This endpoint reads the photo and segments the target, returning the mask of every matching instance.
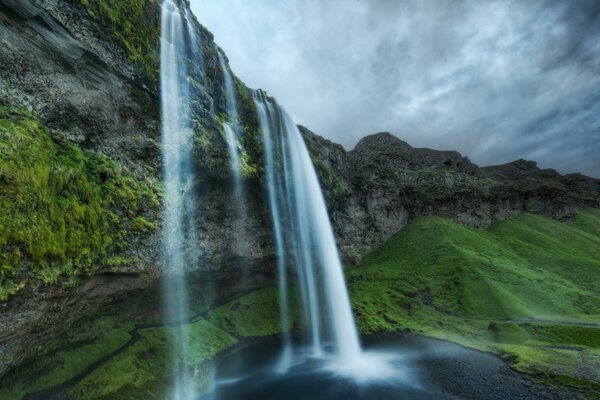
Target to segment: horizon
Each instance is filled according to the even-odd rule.
[[[382,132],[389,132],[414,147],[457,151],[479,166],[498,165],[521,159],[536,161],[541,169],[550,168],[564,174],[577,172],[600,179],[600,44],[600,3],[582,0],[567,4],[552,0],[535,3],[499,2],[475,3],[467,0],[440,5],[434,1],[416,3],[393,3],[382,0],[345,2],[338,0],[326,3],[292,0],[275,5],[263,0],[249,3],[239,0],[191,1],[192,10],[202,24],[214,34],[216,43],[225,51],[235,74],[249,86],[265,90],[287,108],[299,124],[349,150],[363,137]]]

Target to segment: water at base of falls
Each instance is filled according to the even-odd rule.
[[[201,399],[240,400],[258,400],[269,399],[302,400],[306,399],[317,400],[397,400],[401,399],[420,400],[439,400],[449,398],[436,391],[425,389],[420,385],[417,371],[409,366],[408,357],[404,356],[408,352],[389,351],[390,349],[371,349],[366,353],[370,358],[385,359],[389,368],[385,371],[380,371],[378,376],[363,377],[358,380],[331,369],[327,358],[311,358],[312,350],[298,345],[295,352],[306,354],[305,360],[289,367],[285,374],[278,372],[279,356],[274,350],[279,342],[275,339],[267,339],[242,349],[238,352],[224,357],[220,363],[215,391]],[[364,363],[363,374],[370,375],[369,364]]]
[[[269,338],[238,349],[220,359],[215,391],[201,400],[356,400],[428,400],[473,399],[548,399],[557,397],[547,386],[535,384],[511,368],[505,361],[493,355],[466,348],[456,344],[417,336],[391,336],[370,338],[365,347],[366,354],[386,360],[391,370],[387,374],[357,381],[331,371],[323,360],[309,359],[291,368],[283,375],[276,372],[279,356],[280,338]],[[369,365],[364,365],[364,372],[369,375]]]

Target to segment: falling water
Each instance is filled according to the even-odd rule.
[[[228,122],[224,122],[223,126],[227,142],[231,166],[236,188],[236,192],[241,192],[241,179],[240,175],[241,171],[241,165],[237,137],[237,132],[239,129],[237,104],[232,77],[223,55],[220,50],[217,50],[220,66],[223,72],[224,78],[224,85],[226,101],[226,110],[229,120]]]
[[[165,304],[166,317],[175,325],[170,338],[173,347],[177,350],[174,354],[175,376],[171,398],[178,400],[186,400],[195,398],[192,380],[193,373],[180,361],[179,357],[188,353],[190,338],[186,336],[185,329],[176,329],[188,319],[188,299],[185,272],[185,266],[194,263],[185,254],[185,247],[195,240],[194,214],[193,208],[196,203],[194,197],[194,173],[192,167],[192,133],[190,113],[190,90],[188,82],[189,71],[186,64],[188,49],[197,45],[196,38],[191,36],[194,31],[189,18],[183,18],[176,2],[172,0],[164,0],[162,4],[161,19],[161,67],[160,71],[162,126],[162,140],[161,144],[163,163],[165,206],[164,211],[163,235],[164,251],[164,267],[168,277],[164,280]]]
[[[245,227],[246,218],[247,214],[245,192],[241,174],[242,170],[242,163],[240,155],[240,148],[238,137],[241,130],[239,123],[239,118],[236,98],[234,88],[233,79],[221,50],[216,48],[220,65],[224,79],[224,88],[228,121],[223,122],[223,128],[227,145],[234,186],[234,200],[236,213],[233,224],[233,231],[235,236],[232,241],[232,250],[239,255],[245,253],[242,247],[245,242],[244,238],[246,234]],[[247,269],[244,268],[242,279],[244,282],[247,278]]]
[[[286,206],[279,201],[281,197],[277,195],[283,190],[281,179],[276,179],[274,170],[272,128],[274,122],[272,118],[272,110],[267,108],[266,104],[262,101],[261,92],[255,92],[255,99],[262,135],[266,175],[270,206],[273,223],[277,254],[277,267],[279,279],[279,293],[280,319],[281,326],[284,338],[284,348],[279,368],[280,372],[287,370],[293,361],[291,337],[289,331],[290,327],[289,304],[287,287],[286,254],[285,255],[282,227],[282,218],[281,220],[282,208]]]
[[[273,100],[260,91],[254,94],[263,135],[266,161],[265,165],[279,260],[280,283],[282,306],[282,320],[288,321],[286,282],[285,268],[289,265],[296,266],[305,316],[309,329],[312,352],[317,356],[324,354],[328,340],[333,346],[336,364],[346,366],[358,366],[361,362],[361,349],[344,278],[343,271],[331,225],[316,173],[306,146],[298,129],[288,114]],[[292,257],[285,257],[289,251]]]

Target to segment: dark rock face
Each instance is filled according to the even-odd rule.
[[[306,129],[302,129],[307,144],[334,172],[328,172],[345,180],[343,201],[339,201],[332,188],[321,178],[327,199],[337,199],[328,203],[340,247],[347,263],[356,263],[362,255],[383,242],[407,224],[410,219],[425,215],[439,215],[473,227],[485,227],[495,221],[505,219],[524,211],[543,213],[560,220],[569,220],[579,208],[600,207],[600,180],[578,174],[562,175],[553,170],[540,170],[535,162],[522,160],[498,166],[480,168],[456,152],[414,148],[389,133],[380,133],[363,138],[352,151],[346,152],[339,146],[314,134]]]
[[[0,101],[4,103],[18,103],[33,109],[50,128],[60,130],[66,137],[88,149],[101,152],[143,174],[157,177],[160,172],[160,125],[157,120],[159,111],[156,92],[148,88],[148,84],[137,77],[122,51],[118,51],[115,46],[97,37],[95,31],[80,2],[53,0],[38,1],[28,0],[23,1],[1,0],[0,5]]]

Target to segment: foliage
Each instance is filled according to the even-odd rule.
[[[112,33],[112,37],[122,45],[130,61],[139,64],[147,75],[153,80],[157,79],[159,64],[158,51],[160,32],[160,22],[156,14],[150,13],[150,6],[154,2],[147,0],[80,0],[82,5],[86,8],[88,15],[93,19],[108,27]],[[101,32],[105,31],[104,27]]]
[[[89,366],[126,344],[131,337],[127,332],[127,327],[108,331],[94,342],[77,345],[71,349],[62,351],[48,356],[35,365],[33,371],[28,364],[26,373],[17,375],[25,378],[21,381],[11,381],[11,390],[0,390],[0,398],[8,400],[19,399],[26,394],[33,393],[46,389],[72,378]],[[31,380],[31,376],[35,376],[37,379]]]
[[[209,313],[209,320],[217,326],[233,335],[245,337],[255,337],[273,335],[281,332],[281,328],[278,293],[277,288],[271,287],[257,291],[226,304]]]
[[[169,372],[174,368],[167,367],[176,363],[184,363],[192,369],[205,370],[205,363],[221,351],[235,344],[237,340],[232,336],[202,318],[189,324],[175,327],[159,327],[140,330],[140,340],[101,366],[84,379],[71,391],[71,395],[78,399],[103,399],[126,398],[133,396],[137,398],[160,399],[165,398],[165,391],[172,377]],[[178,343],[183,334],[197,340],[190,341],[191,345],[186,354],[181,354],[177,346],[171,348],[171,343]],[[196,383],[201,387],[207,383],[199,379]],[[207,378],[209,373],[202,375]]]
[[[127,252],[133,239],[154,229],[156,225],[143,217],[159,207],[159,189],[122,172],[119,166],[105,157],[84,152],[79,146],[62,138],[57,132],[52,134],[35,117],[26,111],[2,107],[0,113],[0,242],[0,302],[32,280],[39,280],[46,284],[55,284],[61,276],[77,277],[91,274]]]

